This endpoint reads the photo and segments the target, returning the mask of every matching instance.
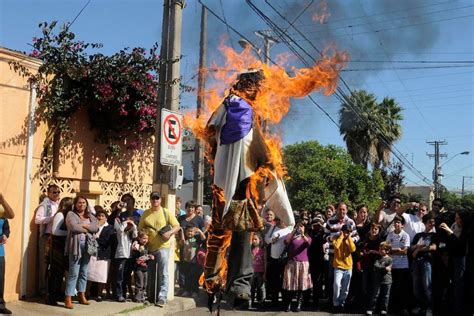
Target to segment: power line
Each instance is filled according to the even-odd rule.
[[[352,60],[349,62],[354,63],[385,63],[389,62],[394,63],[399,63],[420,64],[441,64],[445,63],[452,64],[457,64],[461,63],[463,64],[474,63],[474,61],[472,60],[464,60],[466,61],[458,60],[447,61],[445,60],[438,61],[430,60],[431,61],[425,60],[411,60],[413,61],[407,60]]]
[[[418,171],[418,175],[425,183],[431,184],[426,181],[426,177],[419,172],[405,157],[401,158],[392,150],[393,155],[415,174],[417,173],[414,170]],[[308,97],[317,107],[321,109],[330,120],[338,126],[339,126],[337,122],[314,100],[310,94]],[[255,7],[255,12],[270,26],[274,23],[262,12]],[[225,24],[228,24],[212,10],[203,4],[201,0],[198,1],[207,8],[206,9],[220,21]],[[232,30],[243,38],[247,40],[252,44],[254,44],[249,40],[242,34],[230,25],[227,26]],[[285,33],[276,25],[273,26],[277,29],[276,33],[285,35]],[[287,40],[283,40],[290,50],[295,51],[295,50]],[[296,52],[295,56],[298,56],[303,63],[307,64],[303,57]],[[340,78],[350,92],[350,89],[345,82],[341,76]],[[247,0],[247,4],[253,8],[253,5],[250,0]],[[340,96],[336,96],[340,100],[344,99]],[[279,65],[273,61],[271,62],[277,65]],[[300,49],[304,50],[301,46]],[[355,143],[359,146],[361,145]],[[394,148],[396,146],[391,146]],[[416,181],[412,183],[417,183]],[[310,56],[310,55],[306,52]]]
[[[326,38],[333,38],[350,37],[367,34],[376,33],[380,33],[395,30],[412,27],[417,26],[430,24],[437,23],[454,20],[466,18],[474,16],[473,14],[469,14],[471,15],[466,15],[449,18],[441,19],[434,21],[429,21],[427,22],[410,24],[392,28],[380,29],[349,34],[336,35],[326,36],[315,38],[311,38],[307,40],[303,39],[295,40],[295,42],[309,41],[313,41]]]
[[[88,1],[77,14],[73,20],[71,21],[73,22],[68,23],[67,27],[65,28],[68,29],[72,26],[72,25],[82,13],[89,4],[90,4],[91,0],[88,0]]]
[[[229,40],[231,44],[231,46],[234,50],[235,49],[230,32],[229,27],[227,23],[227,21],[224,10],[222,2],[222,0],[219,0],[222,14],[223,18],[226,23],[227,32],[229,36]]]
[[[366,71],[370,71],[389,70],[395,70],[393,69],[402,70],[409,70],[430,69],[439,69],[458,68],[462,68],[473,67],[474,65],[474,64],[470,65],[455,65],[433,66],[426,66],[404,67],[379,67],[367,68],[347,69],[343,69],[342,72],[347,72]]]
[[[385,138],[384,134],[379,132],[382,138],[382,140],[390,150],[395,157],[400,161],[415,174],[416,172],[424,182],[430,184],[425,176],[408,161],[398,150],[395,145],[389,143]],[[344,93],[339,86],[334,96],[342,102],[346,102],[350,106],[360,119],[364,120],[360,114],[354,106],[349,98]],[[247,4],[273,29],[275,28],[282,32],[281,28],[270,20],[267,16],[251,3],[251,0],[247,0]],[[265,2],[281,17],[288,22],[288,21],[277,9],[270,5],[268,1]],[[348,90],[352,93],[351,89],[349,87],[340,74],[339,76],[340,80]],[[290,41],[286,41],[286,45],[293,51],[294,50],[291,46]],[[297,54],[298,58],[304,63],[307,64],[304,60],[301,55]],[[308,55],[310,55],[305,49],[298,45],[299,48]],[[302,33],[294,25],[293,27],[297,32]],[[320,52],[311,42],[309,43],[319,52]],[[291,37],[286,34],[285,35],[291,39]],[[371,126],[370,122],[366,122],[370,125]]]
[[[448,12],[449,11],[454,11],[474,7],[474,5],[469,5],[461,7],[448,9],[447,9],[420,14],[410,16],[400,17],[385,20],[379,21],[374,21],[358,24],[342,26],[311,32],[306,33],[309,34],[316,34],[325,33],[329,31],[333,31],[345,29],[347,28],[352,29],[357,27],[366,26],[371,26],[374,24],[382,24],[402,20],[413,18],[417,18],[430,15]],[[291,33],[287,36],[295,35],[295,33]],[[370,16],[366,16],[366,18],[368,17]]]
[[[440,3],[425,5],[414,7],[403,9],[375,13],[367,16],[371,17],[374,16],[391,14],[393,13],[404,12],[417,9],[429,7],[442,5],[450,3],[452,1],[445,1]],[[339,19],[331,19],[331,20],[327,22],[327,24],[331,24],[335,22],[345,21],[350,20],[358,19],[366,17],[365,15],[363,16],[351,17]],[[298,25],[298,27],[305,26],[314,26],[314,24],[310,23],[312,24],[304,24]]]

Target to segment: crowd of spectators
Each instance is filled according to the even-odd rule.
[[[397,195],[371,213],[366,205],[361,205],[351,212],[345,202],[314,212],[303,210],[296,214],[296,226],[288,227],[269,209],[264,210],[265,227],[262,232],[254,232],[249,242],[252,248],[253,270],[249,307],[255,309],[277,308],[287,311],[328,309],[332,312],[362,311],[368,315],[394,313],[418,315],[472,314],[473,276],[473,228],[470,224],[472,214],[464,210],[445,210],[441,199],[434,199],[430,213],[425,203],[402,203]],[[59,199],[58,188],[53,185],[48,188],[48,196],[38,208],[36,218],[45,246],[44,282],[48,304],[55,305],[63,299],[67,308],[73,308],[72,298],[77,297],[79,304],[87,304],[90,298],[100,301],[106,298],[122,302],[129,300],[165,306],[167,298],[168,284],[174,280],[179,288],[177,295],[197,298],[200,290],[199,280],[202,275],[210,217],[204,214],[203,208],[192,201],[186,202],[184,211],[178,198],[174,214],[161,206],[161,198],[158,192],[153,192],[150,197],[151,208],[145,211],[135,208],[133,195],[125,194],[107,212],[99,206],[89,207],[85,197]],[[168,276],[169,255],[174,257],[176,275]],[[174,235],[177,241],[175,252],[170,254],[170,238]]]

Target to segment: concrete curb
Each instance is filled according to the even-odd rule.
[[[27,316],[37,316],[41,315],[56,316],[68,315],[75,316],[79,315],[92,316],[107,316],[112,315],[123,316],[128,315],[132,316],[145,315],[161,316],[170,315],[180,312],[196,308],[196,302],[191,298],[176,297],[162,308],[151,305],[147,307],[140,303],[126,302],[128,303],[121,303],[106,300],[100,303],[90,300],[90,305],[87,306],[74,303],[74,309],[70,310],[64,308],[62,302],[57,306],[51,306],[34,301],[13,301],[6,304],[7,308],[12,311],[14,315]],[[127,310],[132,310],[129,312],[123,312]]]

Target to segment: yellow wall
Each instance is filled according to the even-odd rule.
[[[30,89],[27,81],[9,68],[8,61],[20,61],[33,71],[40,65],[39,61],[19,53],[0,48],[0,180],[0,190],[14,210],[15,218],[10,220],[11,234],[8,242],[5,247],[6,255],[5,300],[9,301],[19,298],[21,278],[20,276],[23,217],[25,178],[25,171],[27,140],[27,118],[29,109]],[[33,152],[32,175],[37,174],[45,132],[45,125],[40,125],[35,132],[33,143]],[[33,224],[33,212],[27,212],[26,214],[29,225],[29,249],[36,249],[36,228]],[[39,178],[34,176],[30,178],[32,189],[30,197],[30,203],[35,206],[38,202],[39,192]],[[32,262],[35,258],[34,253],[28,252],[28,261]],[[34,285],[31,281],[29,284],[30,292]]]
[[[6,245],[6,268],[5,299],[9,301],[19,299],[21,279],[20,267],[22,262],[21,256],[23,219],[27,138],[26,120],[28,115],[30,93],[27,80],[10,69],[8,62],[12,60],[20,62],[34,71],[40,65],[40,61],[16,52],[0,47],[0,190],[15,212],[15,218],[10,221],[11,231],[10,239]],[[99,204],[102,200],[104,183],[116,183],[149,186],[151,190],[153,165],[153,139],[150,146],[134,154],[127,153],[121,156],[124,162],[105,160],[105,146],[97,145],[94,141],[94,133],[90,131],[86,113],[84,111],[77,114],[71,122],[71,127],[75,134],[73,141],[62,146],[59,154],[60,162],[57,177],[71,182],[74,188],[68,192],[63,192],[62,197],[69,196],[79,193],[85,193],[95,198]],[[34,135],[31,182],[30,207],[26,212],[27,222],[28,247],[25,260],[28,260],[28,271],[26,296],[36,295],[36,275],[37,257],[36,244],[37,229],[34,223],[34,212],[41,194],[39,166],[47,129],[45,124],[39,124]]]

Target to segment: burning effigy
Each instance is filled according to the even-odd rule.
[[[223,292],[234,294],[234,305],[240,301],[248,300],[252,273],[252,259],[250,245],[250,233],[263,230],[262,211],[269,207],[286,226],[294,226],[294,218],[283,180],[286,174],[282,156],[281,140],[269,131],[272,125],[277,125],[290,109],[290,98],[302,98],[313,92],[321,92],[328,96],[336,90],[339,73],[348,60],[348,55],[335,50],[323,56],[310,68],[291,68],[291,77],[283,66],[264,64],[253,56],[249,47],[239,54],[221,43],[220,50],[226,58],[225,66],[211,65],[216,85],[226,84],[227,88],[213,86],[206,90],[204,97],[206,106],[204,115],[197,119],[191,114],[185,115],[185,125],[192,130],[195,136],[203,140],[207,145],[206,157],[210,163],[213,177],[212,191],[213,197],[211,212],[212,222],[208,233],[207,250],[201,282],[210,296],[209,306],[212,312],[212,303],[219,300]],[[285,56],[279,56],[277,60],[284,62]]]

